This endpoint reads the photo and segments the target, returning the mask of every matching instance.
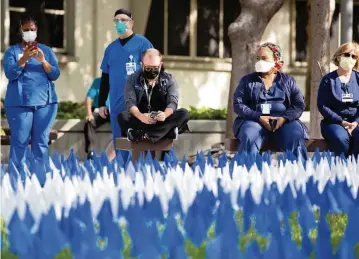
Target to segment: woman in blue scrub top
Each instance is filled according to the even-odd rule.
[[[101,67],[102,72],[101,81],[99,101],[99,114],[103,119],[110,115],[110,120],[113,137],[114,147],[116,139],[117,138],[121,137],[121,130],[118,123],[118,116],[121,112],[126,111],[124,97],[124,89],[128,76],[142,69],[140,63],[143,51],[153,47],[149,40],[143,36],[133,32],[132,29],[134,23],[131,11],[120,9],[115,12],[113,21],[119,38],[114,41],[106,48],[102,62]],[[105,105],[108,95],[110,95],[110,111],[109,113]]]
[[[239,147],[239,152],[258,153],[265,141],[272,142],[283,151],[291,151],[297,156],[307,160],[307,153],[305,139],[308,139],[308,131],[304,124],[299,121],[305,107],[304,98],[294,78],[289,75],[279,71],[283,64],[283,59],[282,52],[279,46],[271,43],[266,43],[261,45],[257,53],[257,61],[255,65],[256,72],[244,76],[240,81],[235,91],[233,101],[234,111],[238,115],[233,126],[234,134],[240,142]]]
[[[353,155],[359,156],[359,126],[358,128],[359,117],[359,44],[352,42],[341,45],[335,53],[333,58],[333,62],[339,69],[329,73],[322,78],[319,89],[317,102],[318,108],[324,119],[321,122],[321,131],[322,135],[326,140],[329,146],[330,151],[337,155],[348,154],[351,147]]]
[[[50,129],[54,121],[57,111],[57,98],[53,81],[57,80],[60,74],[57,58],[51,48],[43,44],[36,42],[37,34],[37,26],[35,20],[27,13],[23,14],[20,22],[22,37],[22,42],[9,47],[4,54],[4,69],[8,82],[7,90],[4,103],[8,122],[11,132],[11,136],[10,159],[18,166],[23,164],[25,157],[25,153],[31,138],[31,150],[35,158],[40,160],[48,157],[49,151],[48,145]]]

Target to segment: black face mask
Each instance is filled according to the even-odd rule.
[[[155,68],[149,67],[144,67],[142,71],[144,78],[148,80],[153,80],[157,78],[160,72],[160,67]]]
[[[159,71],[155,71],[151,70],[152,71],[143,71],[143,75],[145,79],[149,80],[153,80],[159,75]]]

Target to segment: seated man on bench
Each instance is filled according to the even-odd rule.
[[[142,70],[133,74],[129,77],[125,87],[125,102],[127,111],[120,113],[118,117],[118,122],[123,133],[127,133],[128,140],[137,142],[143,140],[149,140],[154,143],[164,138],[176,139],[178,135],[188,130],[187,123],[189,119],[189,114],[187,110],[183,109],[177,109],[179,95],[177,83],[172,75],[166,72],[161,72],[162,60],[161,53],[155,49],[147,49],[142,56]]]

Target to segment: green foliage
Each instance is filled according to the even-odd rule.
[[[236,222],[237,221],[240,233],[239,247],[242,252],[244,252],[249,243],[253,241],[258,243],[260,248],[262,251],[266,249],[270,240],[267,238],[259,235],[255,230],[255,221],[253,217],[253,224],[247,233],[243,233],[243,221],[242,212],[238,211],[235,215]],[[347,215],[343,213],[329,213],[326,218],[331,230],[331,241],[334,253],[337,250],[345,230],[347,222]],[[185,249],[189,258],[196,259],[204,259],[206,254],[206,247],[209,241],[215,237],[215,227],[213,224],[208,232],[208,239],[203,242],[198,248],[188,239],[185,240]],[[294,240],[298,247],[301,247],[302,234],[301,229],[297,221],[298,217],[297,213],[293,213],[290,217],[289,221],[290,223],[292,234],[292,239]],[[1,237],[4,241],[5,247],[1,252],[1,258],[6,259],[17,259],[17,257],[8,251],[8,242],[6,236],[5,222],[0,217]],[[124,224],[120,224],[121,229],[124,242],[124,249],[123,254],[125,259],[136,259],[131,257],[130,254],[132,242]],[[73,258],[69,247],[67,247],[58,254],[54,259],[71,259]],[[309,234],[309,236],[314,245],[317,237],[317,229],[312,229]],[[356,257],[359,259],[359,242],[355,247]],[[103,248],[105,244],[106,240],[99,240],[99,247]],[[178,219],[178,228],[183,231],[183,223]],[[158,229],[161,233],[164,229],[164,225],[158,225]],[[316,219],[319,220],[319,214],[316,210]],[[310,258],[315,258],[314,251]],[[166,258],[164,254],[161,258]]]
[[[59,102],[58,107],[57,115],[56,119],[85,119],[86,115],[86,111],[83,103],[77,103],[69,101]],[[191,120],[227,120],[227,109],[217,109],[202,107],[204,108],[196,108],[191,106],[189,110]],[[6,113],[1,113],[2,119],[6,119]]]
[[[226,120],[227,118],[227,110],[225,109],[216,109],[203,107],[198,109],[191,106],[189,110],[190,116],[190,120]]]
[[[85,119],[86,115],[86,111],[83,103],[76,103],[68,101],[66,102],[59,102],[57,115],[57,119]]]

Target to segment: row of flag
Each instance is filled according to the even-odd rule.
[[[190,166],[184,160],[178,161],[173,151],[166,155],[163,163],[153,160],[149,154],[133,164],[130,155],[125,161],[120,154],[110,163],[104,154],[81,163],[72,151],[67,158],[56,154],[46,161],[36,161],[29,153],[26,163],[17,168],[10,160],[7,170],[1,165],[1,217],[5,224],[6,240],[1,239],[1,249],[7,248],[20,259],[51,259],[65,248],[70,247],[73,258],[80,259],[123,258],[124,242],[123,229],[127,230],[131,243],[131,258],[171,258],[176,259],[189,258],[185,248],[185,240],[189,239],[193,245],[198,247],[206,241],[206,259],[254,258],[307,259],[314,253],[316,259],[344,258],[348,259],[355,258],[355,246],[359,244],[359,162],[353,157],[335,157],[331,154],[316,152],[310,160],[300,161],[291,153],[280,154],[274,164],[269,153],[255,155],[238,152],[229,162],[225,154],[219,158],[218,167],[214,167],[213,158],[199,153],[194,164]],[[347,216],[346,227],[338,248],[333,252],[330,227],[325,217],[334,213],[340,213]],[[251,242],[243,252],[238,248],[242,235],[251,231],[251,227],[268,241],[267,247],[262,251],[256,242]],[[298,247],[293,238],[289,219],[294,212],[298,215],[297,220],[301,230],[301,241]],[[310,239],[309,232],[314,228],[318,230],[315,244]],[[240,210],[244,225],[240,227],[236,216]],[[208,230],[214,227],[214,236],[208,237]],[[315,211],[319,212],[319,221],[315,216]]]

